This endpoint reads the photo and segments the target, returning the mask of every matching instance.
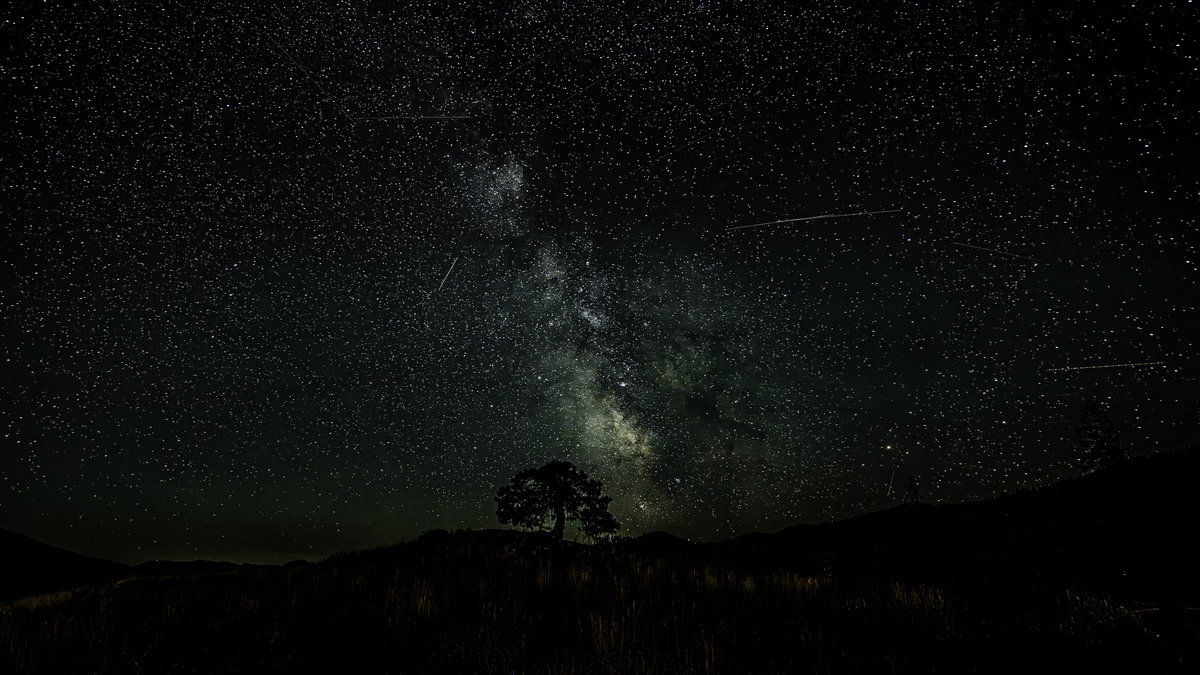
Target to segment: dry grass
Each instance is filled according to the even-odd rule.
[[[467,535],[333,558],[314,568],[184,580],[144,580],[83,590],[69,597],[16,604],[0,611],[0,673],[268,672],[487,672],[526,673],[925,672],[933,668],[954,670],[981,659],[1043,658],[1052,663],[1054,654],[1076,655],[1118,641],[1142,659],[1155,656],[1135,613],[1101,598],[1070,593],[1020,621],[998,622],[960,609],[954,598],[939,587],[897,584],[854,586],[784,570],[756,571],[589,549],[473,542]]]

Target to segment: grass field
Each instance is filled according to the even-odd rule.
[[[1186,673],[1188,648],[1197,644],[1195,632],[1167,640],[1145,626],[1139,613],[1102,597],[1066,589],[978,585],[960,598],[938,585],[858,581],[756,563],[640,554],[620,547],[584,546],[513,532],[429,532],[416,542],[335,556],[319,564],[188,578],[137,578],[24,601],[0,611],[0,673],[354,672],[359,673],[852,673],[1113,671]]]

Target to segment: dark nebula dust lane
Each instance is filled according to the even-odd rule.
[[[0,474],[0,525],[64,547],[129,563],[158,558],[281,562],[410,538],[429,528],[495,527],[495,491],[521,469],[566,459],[603,481],[626,535],[658,530],[710,540],[890,507],[889,478],[915,476],[927,500],[983,498],[1078,472],[1074,427],[1083,396],[1101,396],[1136,453],[1171,449],[1200,439],[1197,395],[1196,111],[1184,99],[1196,83],[1193,5],[1117,8],[1025,2],[936,8],[922,4],[722,2],[608,5],[530,2],[458,7],[435,3],[313,2],[277,8],[210,2],[186,6],[136,2],[118,6],[34,4],[4,22],[0,274]]]

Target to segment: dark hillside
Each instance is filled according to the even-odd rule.
[[[1026,583],[1037,579],[1086,583],[1134,601],[1161,602],[1168,596],[1195,607],[1200,601],[1200,590],[1192,572],[1200,525],[1200,492],[1192,484],[1200,470],[1200,445],[1133,459],[1118,470],[1097,473],[984,501],[941,505],[902,505],[836,522],[790,526],[776,533],[749,533],[718,544],[697,544],[662,531],[650,533],[619,544],[618,549],[642,555],[721,559],[770,568],[783,566],[807,573],[831,573],[844,578],[932,581],[988,579]],[[264,566],[205,561],[152,561],[133,567],[60,549],[8,530],[0,530],[0,601],[124,577],[179,577],[237,573]],[[508,548],[551,545],[504,529],[472,532],[472,546]],[[435,530],[423,535],[419,543],[436,547],[463,540]],[[380,556],[392,546],[336,556],[340,559]]]
[[[1200,491],[1193,485],[1200,472],[1200,446],[1133,459],[1120,468],[979,502],[938,505],[905,505],[833,523],[792,526],[774,534],[745,535],[713,546],[727,555],[809,567],[830,566],[838,577],[893,578],[917,581],[1026,585],[1031,583],[1082,584],[1130,603],[1200,607],[1200,592],[1194,572],[1200,535]]]
[[[972,504],[902,506],[833,523],[793,526],[775,534],[751,533],[722,543],[694,543],[662,531],[595,547],[512,530],[428,531],[415,541],[335,555],[321,562],[266,566],[207,562],[150,562],[132,569],[74,554],[5,532],[9,578],[37,573],[35,562],[45,563],[39,588],[73,588],[86,572],[101,582],[78,591],[0,606],[0,642],[14,646],[0,656],[0,671],[19,673],[96,672],[289,672],[440,673],[444,672],[649,673],[740,672],[1194,672],[1200,648],[1191,555],[1196,539],[1199,496],[1189,488],[1200,454],[1193,448],[1135,460],[1118,469]],[[57,584],[47,580],[54,569],[64,574]]]
[[[16,532],[0,529],[0,602],[94,584],[128,575],[131,569],[128,565],[76,553],[47,544]]]
[[[429,532],[418,541],[334,556],[320,563],[266,573],[206,574],[185,578],[151,578],[98,586],[63,600],[0,608],[0,642],[12,646],[0,654],[0,673],[333,672],[381,673],[667,673],[730,672],[763,673],[1092,672],[1115,668],[1125,672],[1190,672],[1194,640],[1148,632],[1135,612],[1092,594],[1059,590],[1036,597],[1004,597],[1000,603],[963,603],[952,593],[931,584],[876,583],[761,569],[751,555],[722,562],[723,549],[651,536],[678,551],[670,557],[558,542],[543,536],[510,531]]]

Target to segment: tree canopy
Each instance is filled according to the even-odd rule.
[[[592,478],[569,462],[554,460],[537,469],[526,469],[512,478],[512,484],[501,488],[495,500],[498,504],[497,515],[502,524],[511,524],[530,529],[546,531],[548,520],[553,522],[550,532],[555,538],[562,539],[567,520],[578,521],[585,536],[594,541],[619,530],[620,525],[607,509],[612,497],[602,495],[602,483]]]
[[[1088,473],[1101,469],[1106,469],[1118,464],[1130,456],[1130,444],[1120,441],[1120,433],[1109,419],[1107,407],[1093,395],[1084,401],[1080,409],[1080,424],[1075,430],[1082,451],[1081,464],[1084,473]]]
[[[912,504],[918,504],[922,502],[918,489],[918,484],[917,480],[914,476],[910,475],[907,478],[907,483],[905,503]]]

